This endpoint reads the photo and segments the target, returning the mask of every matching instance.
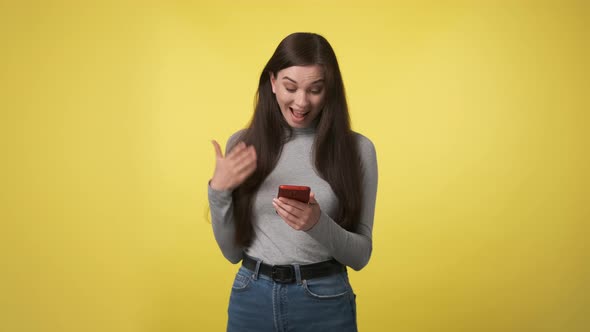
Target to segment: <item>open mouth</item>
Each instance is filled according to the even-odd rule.
[[[289,109],[291,112],[294,118],[299,120],[304,119],[307,114],[309,114],[309,111],[305,112],[297,111],[293,110],[290,106]]]

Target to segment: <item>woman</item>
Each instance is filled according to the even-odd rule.
[[[232,263],[243,261],[233,283],[228,312],[228,331],[357,331],[355,297],[346,272],[346,265],[358,271],[367,264],[372,250],[372,231],[377,185],[377,166],[375,148],[369,139],[351,130],[343,83],[334,51],[325,38],[314,33],[295,33],[286,37],[278,46],[260,76],[255,111],[249,127],[233,135],[228,141],[225,158],[218,143],[213,141],[217,156],[215,170],[208,189],[214,235],[224,256]],[[298,185],[312,187],[308,203],[277,196],[278,185]]]

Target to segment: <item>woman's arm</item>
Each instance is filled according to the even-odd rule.
[[[326,213],[322,212],[316,225],[306,232],[327,248],[335,259],[342,263],[356,270],[362,269],[368,262],[370,258],[372,250],[372,232],[374,219],[378,177],[377,161],[375,148],[372,142],[367,138],[359,134],[358,136],[359,144],[359,151],[362,162],[362,188],[363,192],[360,219],[356,232],[347,231],[330,218]]]
[[[243,143],[236,144],[242,132],[238,132],[230,137],[226,146],[226,156],[224,157],[217,142],[213,141],[216,151],[216,166],[214,174],[208,185],[208,197],[211,215],[212,225],[215,238],[224,256],[232,263],[238,263],[242,258],[243,248],[235,244],[235,224],[233,214],[233,204],[232,193],[233,189],[241,184],[256,169],[256,152],[252,146],[247,146]]]
[[[239,262],[242,258],[242,254],[243,248],[235,245],[235,228],[233,216],[233,204],[231,191],[215,191],[209,184],[208,189],[208,195],[213,232],[217,243],[225,258],[234,264]]]

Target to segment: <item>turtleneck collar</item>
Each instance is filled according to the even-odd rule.
[[[311,135],[315,134],[316,130],[316,127],[314,126],[309,126],[311,127],[301,128],[291,128],[293,133],[293,135],[297,136],[300,135]]]
[[[301,128],[291,127],[292,132],[294,136],[301,135],[311,135],[316,133],[318,121],[317,122],[317,118],[309,127]]]

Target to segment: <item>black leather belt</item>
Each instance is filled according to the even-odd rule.
[[[345,266],[333,259],[331,260],[312,264],[300,265],[301,279],[306,280],[323,277],[346,271]],[[295,269],[293,265],[271,265],[260,263],[259,274],[267,276],[279,283],[292,283],[296,281]],[[256,269],[257,261],[254,259],[244,254],[243,257],[242,265],[248,269],[255,271]]]

